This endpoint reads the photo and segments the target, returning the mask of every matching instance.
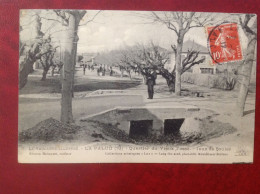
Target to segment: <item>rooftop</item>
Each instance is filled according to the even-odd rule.
[[[182,52],[188,52],[188,50],[192,49],[192,48],[198,51],[200,51],[200,53],[209,53],[209,52],[208,48],[202,45],[197,43],[193,40],[194,41],[190,40],[188,40],[184,42],[183,45]]]

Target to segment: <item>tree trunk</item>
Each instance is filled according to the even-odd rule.
[[[237,116],[243,116],[244,114],[244,109],[249,87],[251,76],[254,59],[254,56],[256,44],[257,41],[255,36],[250,36],[249,41],[246,52],[246,56],[245,61],[242,67],[241,73],[242,77],[243,75],[240,88],[236,105],[237,111],[235,112],[239,115]]]
[[[173,93],[174,91],[175,93],[175,82],[173,81],[167,81],[167,84],[169,88],[169,92]]]
[[[44,68],[43,71],[42,77],[41,81],[45,81],[47,76],[48,70],[49,69]]]
[[[77,56],[77,43],[79,39],[77,34],[78,32],[78,27],[80,20],[76,18],[76,22],[74,34],[74,46],[73,44],[74,57],[74,59],[75,57],[73,66],[72,81],[72,97],[74,97],[74,85],[75,71]]]
[[[36,61],[35,64],[35,69],[39,69],[40,67],[40,65],[38,61]]]
[[[130,80],[132,80],[131,73],[131,71],[128,71],[128,73]]]
[[[167,71],[169,70],[164,70],[166,71],[161,71],[162,78],[163,77],[164,77],[167,83],[169,90],[169,92],[173,93],[174,91],[175,93],[175,77],[169,72]]]
[[[54,73],[56,66],[52,66],[51,75],[53,78],[54,74]]]
[[[176,67],[175,84],[175,94],[178,96],[182,95],[181,94],[181,70],[182,68],[181,63],[181,59],[182,49],[184,36],[181,32],[180,34],[177,41],[177,50],[175,62]]]
[[[26,85],[28,76],[30,72],[32,65],[33,67],[34,61],[30,60],[31,59],[27,58],[18,66],[20,66],[19,77],[19,89],[23,88]]]
[[[62,87],[61,94],[62,92],[61,105],[61,122],[65,123],[69,123],[73,122],[72,109],[72,84],[73,84],[72,80],[73,76],[73,72],[74,56],[75,51],[73,50],[74,48],[74,40],[75,34],[74,32],[76,28],[76,19],[74,15],[70,14],[68,26],[68,29],[66,33],[66,44],[64,47],[64,63],[63,68],[62,83]]]
[[[33,73],[34,71],[34,67],[33,69],[34,62],[32,66],[30,66],[30,72],[28,73]]]
[[[143,84],[146,84],[146,77],[143,75],[142,74],[143,80]]]

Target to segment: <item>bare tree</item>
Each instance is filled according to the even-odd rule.
[[[131,71],[135,71],[136,67],[133,62],[134,57],[133,59],[132,51],[130,50],[122,50],[121,53],[119,67],[121,71],[121,76],[123,75],[124,71],[126,71],[130,79],[132,79],[131,72]]]
[[[78,31],[79,23],[86,13],[86,11],[82,10],[54,10],[55,13],[61,20],[62,25],[66,26],[67,30],[65,34],[66,34],[66,44],[64,50],[64,60],[62,80],[62,87],[61,110],[61,121],[65,123],[69,123],[73,122],[72,107],[73,86],[74,74],[74,70],[76,62],[77,50],[77,43],[79,39],[78,36]]]
[[[257,40],[257,24],[256,15],[248,14],[246,14],[243,18],[240,14],[239,18],[239,22],[244,32],[248,39],[248,42],[245,57],[244,62],[242,65],[241,75],[243,76],[242,79],[237,101],[236,106],[238,108],[237,113],[240,117],[244,115],[244,109],[249,87],[251,76],[252,69],[254,61],[255,56],[255,52]]]
[[[125,64],[131,67],[136,67],[134,66],[135,64],[137,68],[139,68],[141,73],[142,73],[144,68],[152,68],[157,70],[159,74],[161,74],[166,80],[170,92],[174,92],[175,90],[175,82],[176,68],[175,68],[170,72],[167,68],[166,70],[165,65],[169,59],[169,55],[170,55],[169,51],[158,46],[151,42],[148,46],[138,45],[133,48],[128,50],[124,52],[124,59]],[[193,50],[192,49],[187,52],[186,56],[182,59],[181,68],[181,74],[188,70],[195,65],[204,62],[205,58],[198,59],[199,57],[199,51]],[[172,45],[172,48],[176,56],[176,47]]]
[[[60,75],[61,70],[63,66],[63,62],[61,61],[54,61],[53,65],[50,67],[52,68],[51,71],[51,76],[54,76],[55,69],[57,68],[57,71]]]
[[[35,37],[33,37],[34,39],[31,44],[27,45],[28,44],[23,43],[20,48],[19,75],[19,88],[23,88],[27,82],[27,79],[30,72],[33,67],[33,65],[36,61],[37,60],[41,58],[41,56],[45,54],[41,49],[43,42],[43,37],[44,35],[41,29],[42,24],[39,15],[36,15],[34,21],[35,21],[34,24],[35,25],[33,29],[35,32]],[[28,48],[26,52],[26,47]],[[20,30],[22,31],[21,27]]]
[[[51,50],[51,52],[49,52],[43,55],[42,56],[39,60],[43,68],[42,81],[45,81],[46,79],[47,74],[50,68],[50,67],[55,66],[54,64],[53,57],[54,59],[54,55],[56,51],[56,48],[58,47],[53,48],[53,46],[51,44],[51,39],[49,36],[49,38],[45,40],[45,42],[42,47],[42,50],[49,51],[47,50]]]
[[[96,62],[102,64],[108,65],[111,66],[115,66],[119,67],[120,73],[121,73],[121,77],[123,77],[124,73],[127,72],[130,79],[131,79],[131,72],[134,68],[132,63],[131,65],[130,55],[129,50],[125,49],[120,49],[116,50],[112,50],[108,52],[99,53],[95,59]]]
[[[182,62],[181,57],[184,38],[188,31],[192,28],[198,27],[202,27],[204,26],[213,20],[213,18],[209,16],[209,14],[190,12],[163,12],[163,13],[159,15],[158,13],[152,12],[152,13],[148,18],[148,19],[152,19],[153,22],[158,22],[163,24],[167,26],[167,28],[173,31],[177,36],[177,44],[175,47],[176,54],[175,63],[176,68],[175,69],[175,91],[176,95],[181,95],[181,84]]]
[[[34,25],[32,29],[33,29],[35,35],[30,42],[31,43],[21,43],[20,47],[19,60],[20,58],[19,65],[19,87],[20,89],[24,87],[27,81],[28,75],[32,72],[33,68],[33,64],[38,60],[49,61],[49,60],[54,52],[55,52],[55,48],[52,47],[48,41],[48,38],[43,38],[45,34],[41,31],[42,23],[41,18],[38,13],[37,13],[32,16],[33,18],[34,16]],[[24,29],[20,28],[20,32]]]
[[[168,85],[171,92],[174,91],[174,85],[171,83],[175,82],[175,76],[174,76],[168,72],[168,70],[164,68],[164,66],[169,59],[169,54],[167,50],[153,44],[155,43],[151,42],[146,49],[143,45],[141,48],[139,44],[140,49],[137,49],[138,53],[137,54],[137,58],[140,60],[135,60],[134,62],[140,70],[139,72],[144,76],[144,81],[146,77],[145,77],[144,73],[144,68],[152,68],[157,70],[166,80]]]

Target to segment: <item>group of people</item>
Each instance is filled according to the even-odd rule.
[[[105,65],[100,64],[100,65],[97,69],[97,75],[100,76],[105,76],[106,71],[109,71],[109,75],[112,76],[113,74],[113,70],[112,66],[107,67],[109,66],[106,67]]]
[[[105,76],[106,71],[109,71],[109,75],[112,76],[114,72],[112,66],[106,67],[106,65],[104,64],[100,64],[99,66],[98,64],[97,70],[97,75],[100,76]],[[95,67],[94,69],[94,66],[97,66],[97,64],[93,65],[84,64],[80,65],[83,67],[83,75],[85,75],[86,71],[86,69],[93,71],[94,71]]]
[[[100,76],[105,76],[106,70],[105,65],[103,65],[101,64],[97,69],[97,75]]]
[[[92,65],[83,64],[83,73],[85,76],[86,69],[93,71],[94,71],[94,66]]]
[[[147,86],[148,94],[148,99],[153,99],[154,91],[154,85],[156,85],[157,73],[155,69],[151,68],[144,68],[140,70],[145,79],[145,82]],[[113,70],[112,66],[107,67],[107,69],[105,65],[100,64],[98,68],[97,69],[97,75],[100,76],[105,76],[106,71],[108,70],[111,77],[113,74]],[[85,76],[86,67],[87,69],[92,71],[94,70],[94,66],[92,64],[92,66],[84,64],[83,65],[83,73]],[[138,72],[139,74],[139,71]]]

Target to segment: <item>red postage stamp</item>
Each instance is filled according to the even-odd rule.
[[[206,31],[208,36],[208,46],[212,60],[213,65],[214,64],[218,64],[227,62],[238,61],[243,59],[242,51],[240,43],[238,31],[238,27],[236,23],[231,23],[227,24],[223,24],[216,26],[206,27]]]

